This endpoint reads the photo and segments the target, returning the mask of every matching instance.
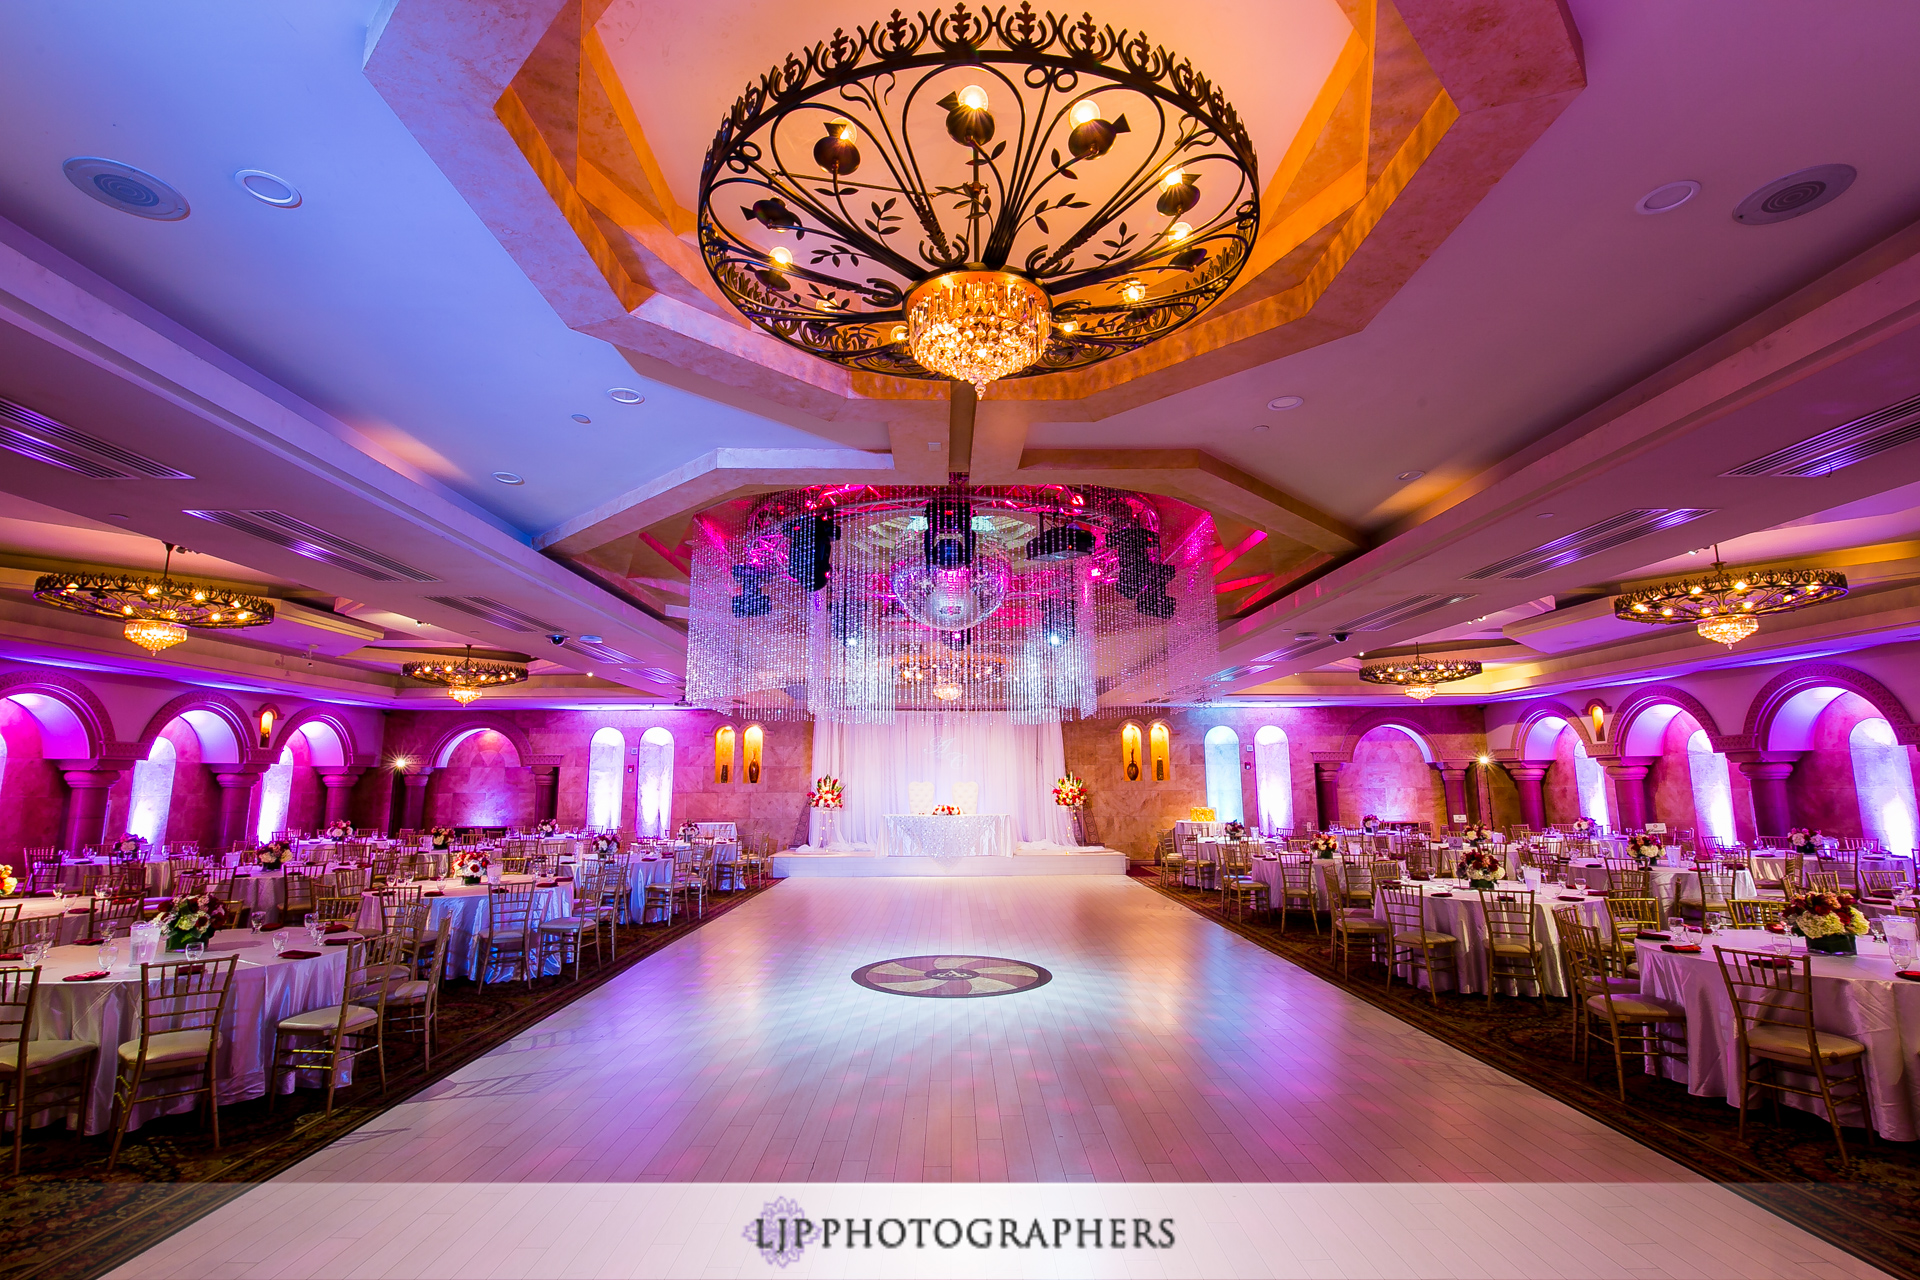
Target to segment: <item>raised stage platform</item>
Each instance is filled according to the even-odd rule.
[[[779,878],[966,877],[1003,876],[1127,875],[1128,857],[1123,853],[1101,848],[1088,850],[1016,854],[1012,856],[965,856],[949,858],[902,856],[878,856],[870,853],[792,852],[776,854],[772,861],[772,876]]]

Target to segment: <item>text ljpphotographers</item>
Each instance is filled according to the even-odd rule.
[[[807,1249],[954,1249],[964,1247],[976,1249],[1165,1249],[1175,1246],[1174,1220],[1118,1217],[1032,1219],[1025,1222],[1009,1218],[904,1218],[811,1218],[764,1214],[749,1224],[748,1238],[769,1259],[791,1257]]]

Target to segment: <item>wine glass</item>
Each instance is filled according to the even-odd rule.
[[[1687,929],[1685,918],[1678,915],[1668,917],[1668,928],[1677,941],[1684,935]]]
[[[274,933],[272,944],[276,957],[288,950],[288,934],[284,931]]]
[[[204,957],[206,950],[206,944],[202,939],[187,943],[183,948],[183,953],[189,962],[199,962]]]

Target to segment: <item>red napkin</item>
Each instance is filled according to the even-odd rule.
[[[1668,953],[1689,954],[1701,953],[1702,947],[1698,944],[1679,944],[1667,943],[1661,945],[1661,950]]]
[[[491,893],[496,894],[506,894],[510,891],[504,887],[496,887],[491,890]]]
[[[101,945],[107,940],[102,937],[90,937],[77,940],[72,945],[82,946],[93,945]]]
[[[365,940],[358,936],[330,938],[323,944],[326,946],[343,946]]]
[[[66,914],[73,915],[84,915],[91,914],[92,908],[89,907],[68,909]]]
[[[557,882],[553,880],[542,880],[536,882],[535,888],[556,887]]]
[[[1641,931],[1636,935],[1638,940],[1659,941],[1671,941],[1671,935],[1665,932],[1647,931]]]
[[[13,953],[0,953],[0,961],[16,961],[24,959],[24,953],[15,952]]]
[[[432,898],[444,896],[443,890],[423,890],[422,895],[423,898]]]
[[[61,981],[70,982],[77,982],[98,980],[110,976],[110,970],[97,970],[95,971],[83,972],[65,976]]]
[[[1908,970],[1897,971],[1896,976],[1909,981],[1920,981],[1920,971]]]
[[[1784,934],[1786,931],[1786,926],[1781,923],[1771,923],[1765,926],[1768,931],[1777,934]]]
[[[199,975],[205,972],[206,966],[198,964],[182,965],[174,970],[177,975],[188,976]]]
[[[1449,891],[1441,891],[1426,895],[1431,898],[1449,898],[1454,895]]]
[[[557,877],[557,883],[572,883],[575,878],[571,875],[561,875]]]
[[[263,933],[272,932],[284,927],[282,924],[267,924],[261,926],[259,931]]]
[[[1764,957],[1754,959],[1751,963],[1752,967],[1766,968],[1777,970],[1792,970],[1795,966],[1794,961],[1780,957]]]
[[[1583,895],[1559,895],[1558,900],[1564,902],[1583,902],[1588,899]]]
[[[349,931],[350,926],[339,922],[331,922],[323,926],[323,932],[330,934],[340,933]]]
[[[279,954],[279,958],[291,960],[295,959],[316,958],[323,954],[315,951],[290,949]]]
[[[34,890],[29,892],[26,896],[33,897],[50,897],[55,896],[53,890]]]

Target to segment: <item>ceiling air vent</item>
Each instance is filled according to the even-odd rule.
[[[1723,473],[1730,477],[1818,478],[1920,438],[1920,396],[1916,396],[1841,425]]]
[[[1659,531],[1676,527],[1713,513],[1714,509],[1641,509],[1624,512],[1463,576],[1465,580],[1506,579],[1524,579],[1571,564]]]
[[[1476,598],[1473,593],[1445,595],[1426,594],[1413,596],[1375,610],[1331,629],[1340,632],[1374,631],[1385,629],[1437,610]]]
[[[376,581],[436,582],[434,577],[370,549],[331,534],[284,513],[268,510],[237,511],[189,510],[182,513],[254,536],[304,557]]]
[[[43,463],[99,479],[151,479],[188,480],[194,477],[67,426],[12,401],[0,397],[0,448]]]
[[[685,678],[658,667],[646,666],[631,669],[633,674],[650,683],[676,687],[685,684]]]
[[[484,597],[427,596],[427,600],[516,632],[559,633],[559,627],[503,603]]]
[[[570,642],[562,647],[575,654],[596,661],[617,664],[625,664],[633,661],[632,657],[605,644],[578,642]]]

